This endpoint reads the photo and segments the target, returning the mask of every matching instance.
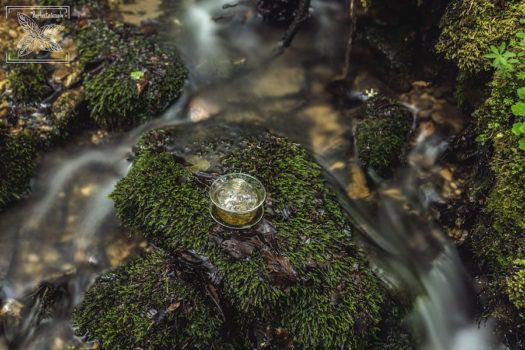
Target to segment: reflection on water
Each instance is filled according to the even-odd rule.
[[[221,9],[225,1],[212,0],[188,1],[184,10],[162,13],[162,22],[172,30],[162,36],[176,43],[190,70],[192,78],[183,97],[161,117],[103,145],[70,147],[53,151],[43,158],[33,185],[31,197],[0,216],[0,245],[2,280],[1,298],[5,303],[3,311],[15,320],[17,304],[43,281],[65,278],[69,295],[61,318],[34,328],[31,323],[7,325],[3,341],[18,349],[42,349],[47,344],[54,349],[65,349],[72,334],[68,321],[69,313],[94,278],[104,270],[117,265],[141,247],[141,243],[128,239],[116,219],[111,201],[107,197],[118,180],[126,175],[131,164],[125,159],[139,136],[148,129],[170,125],[181,125],[219,116],[232,121],[248,121],[263,125],[300,143],[312,151],[337,183],[342,185],[346,203],[355,223],[374,248],[371,257],[391,283],[417,292],[414,316],[429,349],[482,349],[485,342],[478,332],[473,332],[465,306],[467,298],[464,277],[454,249],[427,220],[429,200],[439,197],[435,176],[441,172],[436,160],[446,145],[447,132],[427,134],[422,127],[410,160],[411,166],[400,173],[392,183],[378,185],[380,190],[373,202],[364,171],[356,164],[349,135],[352,130],[352,110],[338,110],[325,86],[341,73],[345,23],[337,20],[344,11],[343,5],[336,0],[313,1],[315,20],[310,21],[285,53],[276,57],[275,50],[284,32],[261,24],[251,4],[247,2],[226,10]],[[134,4],[122,5],[124,19],[136,23],[142,18],[156,16],[165,4],[158,1],[138,1]],[[361,90],[381,87],[362,69],[354,83],[354,89]],[[454,130],[443,120],[443,130]],[[347,202],[347,194],[355,201]]]

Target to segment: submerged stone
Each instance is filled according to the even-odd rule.
[[[111,282],[115,273],[110,273],[98,279],[75,315],[80,331],[101,342],[104,348],[158,347],[226,348],[228,344],[237,344],[237,348],[275,347],[284,342],[297,348],[352,349],[365,348],[373,342],[385,297],[384,290],[353,238],[350,223],[331,188],[322,175],[320,167],[302,147],[257,127],[213,121],[188,127],[153,131],[144,136],[135,149],[136,158],[128,176],[120,181],[112,195],[120,219],[131,232],[140,233],[151,243],[165,253],[157,256],[163,269],[176,272],[164,274],[159,271],[148,275],[146,284],[160,287],[144,289],[135,282],[141,279],[140,262],[122,267],[115,275],[125,273],[128,277]],[[210,217],[208,190],[211,180],[219,175],[232,172],[244,172],[257,177],[267,189],[264,218],[258,225],[248,230],[234,231],[218,226]],[[148,308],[163,313],[173,302],[173,293],[164,293],[160,285],[177,284],[181,291],[176,296],[177,300],[194,299],[209,306],[184,317],[186,321],[159,328],[153,319],[144,316]],[[197,155],[210,163],[208,172],[194,172],[188,159]],[[197,333],[202,341],[202,347],[191,345]],[[122,325],[120,319],[130,321],[130,325]],[[199,322],[204,318],[211,322]]]

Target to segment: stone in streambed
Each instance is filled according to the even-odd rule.
[[[75,322],[80,332],[100,341],[104,348],[186,348],[223,348],[229,346],[249,348],[293,343],[296,348],[365,348],[373,342],[386,294],[354,240],[350,224],[334,193],[321,174],[321,168],[302,147],[257,127],[213,121],[187,127],[152,131],[144,136],[135,149],[134,164],[127,177],[120,181],[112,195],[119,216],[126,227],[132,232],[140,233],[164,253],[152,253],[98,279],[75,315]],[[238,171],[254,175],[264,184],[268,193],[264,217],[260,224],[249,230],[229,231],[215,224],[209,214],[208,184],[221,174]],[[190,314],[179,314],[179,321],[175,323],[164,317],[172,317],[167,310],[179,300],[185,301]],[[196,155],[209,161],[209,172],[193,172],[188,159]],[[159,267],[148,273],[142,272],[152,258]],[[162,286],[177,285],[167,293]],[[160,322],[155,319],[160,312],[164,316]],[[195,346],[196,334],[201,342]]]
[[[381,96],[377,96],[367,100],[365,108],[365,118],[358,122],[355,132],[355,139],[359,157],[362,162],[367,168],[371,168],[379,174],[383,176],[387,176],[391,174],[397,165],[401,163],[404,157],[409,135],[411,130],[413,119],[412,113],[405,107],[390,99]]]

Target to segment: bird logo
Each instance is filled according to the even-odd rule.
[[[60,31],[63,30],[63,26],[54,24],[46,25],[40,27],[35,21],[25,14],[19,12],[17,15],[19,23],[25,32],[25,34],[21,39],[17,45],[18,53],[18,57],[23,57],[28,55],[33,52],[47,51],[48,52],[59,52],[64,50],[62,48],[58,43],[55,38]]]

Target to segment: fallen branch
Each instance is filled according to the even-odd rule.
[[[297,10],[297,12],[292,22],[286,31],[283,37],[282,42],[282,47],[285,48],[289,47],[304,21],[309,18],[309,11],[311,0],[300,0]]]

